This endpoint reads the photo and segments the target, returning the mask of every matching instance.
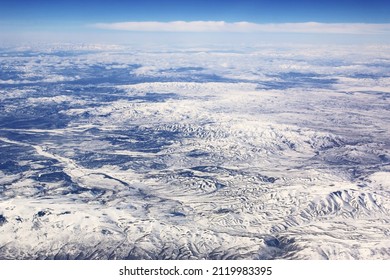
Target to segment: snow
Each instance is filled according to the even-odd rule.
[[[8,55],[2,62],[23,72],[1,89],[2,115],[0,133],[0,214],[7,220],[0,225],[0,259],[7,259],[370,259],[390,259],[390,199],[389,84],[388,71],[390,52],[387,46],[312,48],[308,46],[291,46],[285,47],[253,46],[244,50],[190,49],[139,50],[123,46],[73,46],[65,45],[36,50],[40,58]],[[49,126],[34,126],[29,123],[11,127],[8,119],[34,120],[42,115],[49,121]],[[57,72],[46,77],[46,85],[39,84],[55,63],[62,63]],[[55,126],[55,121],[66,120],[64,126]],[[19,82],[35,79],[34,83],[23,85]],[[70,52],[57,57],[57,50]],[[78,69],[65,75],[65,69]]]

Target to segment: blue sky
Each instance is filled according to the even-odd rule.
[[[378,0],[365,1],[357,0],[330,0],[326,1],[286,0],[239,0],[235,1],[223,0],[214,1],[210,0],[184,1],[171,0],[165,1],[146,0],[126,1],[112,0],[108,1],[94,0],[75,0],[61,1],[37,0],[33,1],[21,0],[0,1],[0,40],[2,35],[7,34],[8,38],[20,35],[52,33],[76,34],[87,33],[92,34],[101,32],[116,28],[96,28],[96,23],[141,22],[150,21],[159,22],[182,21],[188,22],[195,21],[210,21],[239,22],[243,21],[258,24],[277,23],[300,23],[309,22],[332,23],[366,23],[371,24],[390,23],[390,1]],[[120,31],[126,30],[121,27]]]
[[[378,0],[363,1],[359,0],[331,0],[325,1],[289,0],[238,0],[234,1],[224,0],[213,1],[209,0],[184,1],[172,0],[163,1],[149,0],[125,1],[112,0],[108,1],[94,0],[69,0],[65,1],[41,0],[30,1],[24,0],[11,0],[7,1],[1,1],[0,18],[6,21],[25,21],[31,20],[65,22],[79,21],[83,22],[102,21],[165,21],[182,20],[186,21],[203,20],[246,21],[261,23],[268,22],[302,22],[306,21],[329,22],[351,22],[390,23],[390,1]]]

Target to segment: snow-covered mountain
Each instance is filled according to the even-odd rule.
[[[255,46],[243,48],[173,48],[142,50],[126,46],[76,46],[64,45],[33,49],[2,49],[0,55],[0,259],[390,259],[390,50],[388,46],[335,46],[331,47],[293,46]]]

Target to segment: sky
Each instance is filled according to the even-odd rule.
[[[383,38],[390,33],[390,1],[379,0],[330,0],[326,1],[286,0],[239,0],[235,1],[227,0],[207,0],[185,1],[170,0],[164,1],[148,0],[126,1],[112,0],[108,1],[94,0],[73,0],[61,1],[37,0],[33,1],[21,0],[0,0],[0,40],[18,41],[37,39],[59,40],[60,39],[90,40],[100,38],[121,38],[141,35],[129,33],[139,33],[152,32],[156,33],[167,32],[196,32],[205,33],[209,32],[226,33],[268,33],[333,34],[349,34],[356,35],[361,33],[367,36],[372,33],[376,38]]]

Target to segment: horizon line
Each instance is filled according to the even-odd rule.
[[[173,32],[222,33],[316,33],[339,34],[390,34],[390,23],[336,23],[306,22],[290,23],[292,22],[280,23],[256,23],[244,21],[236,22],[214,21],[170,21],[166,22],[158,21],[127,21],[123,22],[97,23],[86,25],[89,27],[106,30],[142,32]]]

